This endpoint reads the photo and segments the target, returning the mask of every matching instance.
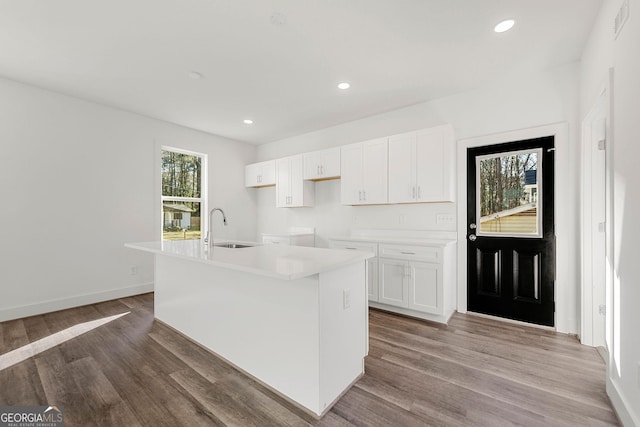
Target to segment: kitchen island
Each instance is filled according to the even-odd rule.
[[[224,359],[286,398],[316,416],[322,416],[364,372],[364,358],[368,350],[368,321],[366,279],[366,261],[373,253],[278,245],[259,245],[241,248],[205,247],[198,241],[164,241],[126,244],[129,248],[155,253],[155,318],[171,327]]]

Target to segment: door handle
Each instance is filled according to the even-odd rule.
[[[469,226],[470,230],[471,228],[472,230],[477,228],[477,225],[475,223],[471,223]]]
[[[473,242],[474,241],[476,241],[477,237],[475,234],[470,234],[468,238],[469,238],[469,240]]]

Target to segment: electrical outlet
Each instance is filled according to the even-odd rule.
[[[599,305],[599,314],[602,315],[606,315],[606,309],[605,305]]]
[[[451,224],[455,223],[455,215],[451,214],[437,214],[436,217],[436,224]]]
[[[343,309],[347,309],[350,308],[350,290],[348,289],[344,289],[343,292]]]
[[[130,269],[130,275],[134,276],[138,274],[138,266],[136,265],[132,265]]]

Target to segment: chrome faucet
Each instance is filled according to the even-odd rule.
[[[209,212],[208,221],[208,229],[207,238],[205,238],[205,245],[209,247],[213,247],[213,225],[212,221],[214,212],[216,211],[220,211],[223,217],[223,222],[224,226],[227,226],[227,221],[226,216],[224,212],[221,208],[214,208]]]

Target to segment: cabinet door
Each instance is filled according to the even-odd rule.
[[[379,282],[379,302],[391,305],[408,308],[408,283],[406,279],[408,265],[407,261],[379,258],[379,274],[378,278]]]
[[[277,159],[276,168],[276,207],[288,207],[291,203],[290,199],[291,193],[291,162],[290,158]]]
[[[382,138],[363,143],[363,173],[362,177],[363,187],[363,200],[358,204],[386,204],[388,201],[388,145],[387,138]]]
[[[442,272],[439,264],[435,264],[419,262],[411,262],[409,265],[408,287],[409,293],[408,307],[413,310],[435,314],[444,314],[443,301]]]
[[[417,163],[416,180],[418,201],[427,202],[455,201],[454,184],[455,164],[454,160],[455,154],[455,142],[453,136],[453,129],[449,126],[441,126],[435,128],[418,131],[416,138],[416,159]]]
[[[310,180],[317,179],[321,178],[322,152],[317,150],[316,152],[306,153],[303,155],[304,171],[304,180]]]
[[[304,201],[303,158],[302,154],[290,158],[290,198],[290,205],[295,207],[300,206],[304,206]]]
[[[321,176],[323,179],[340,177],[341,173],[341,151],[339,147],[322,151],[321,171]]]
[[[275,160],[266,161],[261,163],[261,167],[260,184],[262,186],[275,185],[276,181],[276,164]]]
[[[245,187],[255,187],[260,185],[259,180],[261,167],[260,164],[250,164],[245,166]]]
[[[274,185],[275,183],[275,160],[267,161],[258,163],[250,164],[245,167],[245,187],[258,187]]]
[[[388,166],[389,174],[388,178],[389,198],[389,203],[404,203],[416,201],[416,160],[415,156],[416,144],[416,132],[411,132],[406,134],[396,135],[389,138],[389,150]]]
[[[356,205],[362,203],[363,151],[363,143],[359,143],[341,147],[341,204],[346,205]]]

